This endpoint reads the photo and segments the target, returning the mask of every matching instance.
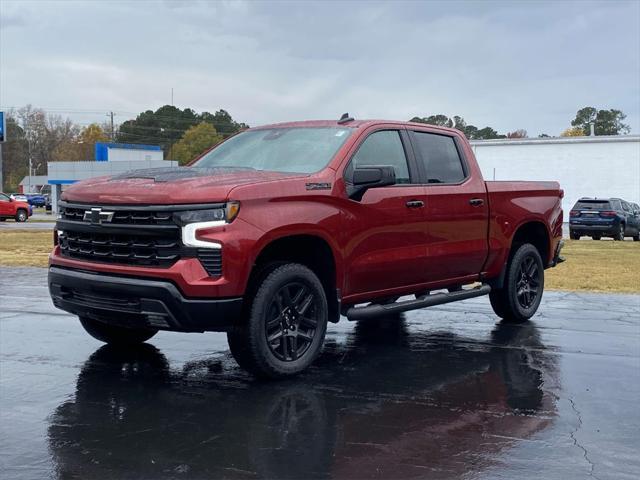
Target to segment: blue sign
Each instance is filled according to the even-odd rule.
[[[6,133],[6,123],[5,112],[0,111],[0,142],[4,142],[5,141]]]

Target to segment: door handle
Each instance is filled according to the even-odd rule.
[[[420,208],[424,206],[424,202],[419,200],[412,200],[406,202],[406,207],[409,208]]]
[[[484,204],[484,200],[482,199],[476,198],[472,198],[474,199],[470,199],[469,202],[472,206],[481,206]]]

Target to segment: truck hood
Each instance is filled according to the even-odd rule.
[[[240,185],[262,183],[287,178],[307,176],[303,174],[282,173],[240,168],[206,168],[180,167],[178,168],[159,168],[130,171],[113,176],[93,178],[79,182],[66,190],[62,196],[63,200],[78,202],[110,204],[181,204],[210,203],[226,200],[232,189]]]

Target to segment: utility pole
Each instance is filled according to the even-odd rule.
[[[114,115],[115,115],[113,111],[111,111],[106,115],[110,117],[110,133],[111,141],[114,142],[115,142],[114,120]]]

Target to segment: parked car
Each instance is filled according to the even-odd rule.
[[[570,237],[576,241],[582,236],[590,236],[595,240],[599,240],[603,237],[611,237],[615,240],[622,240],[627,236],[633,237],[634,241],[640,241],[640,209],[634,207],[624,200],[617,198],[602,199],[585,197],[580,199],[570,211]]]
[[[45,207],[47,203],[47,199],[45,195],[39,194],[27,194],[26,197],[29,204],[35,207]]]
[[[226,331],[231,351],[241,366],[261,377],[281,377],[298,373],[310,365],[322,349],[327,322],[338,322],[341,313],[351,320],[364,320],[488,294],[495,313],[506,321],[524,322],[537,312],[544,288],[544,270],[562,261],[562,190],[557,182],[485,182],[468,141],[458,130],[408,122],[356,121],[347,116],[337,121],[296,122],[249,129],[216,146],[189,167],[137,171],[78,182],[63,192],[56,229],[57,241],[50,258],[49,287],[55,306],[77,315],[88,333],[106,343],[139,343],[150,339],[159,329],[178,331]],[[414,300],[397,300],[411,294]]]
[[[4,221],[8,218],[13,218],[18,222],[25,222],[32,214],[32,207],[26,202],[18,200],[4,193],[0,193],[0,221]]]

